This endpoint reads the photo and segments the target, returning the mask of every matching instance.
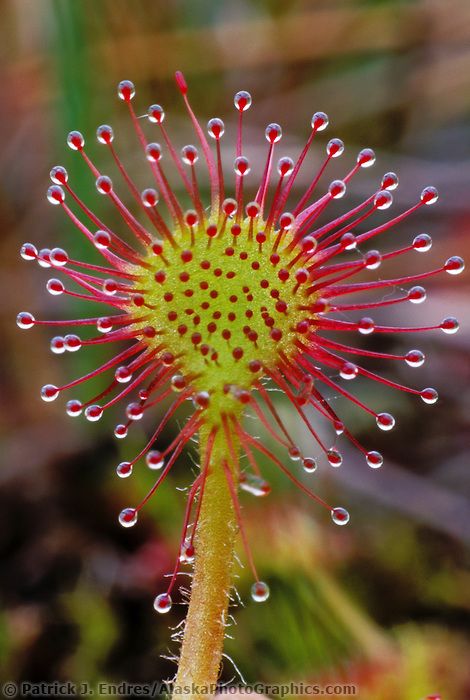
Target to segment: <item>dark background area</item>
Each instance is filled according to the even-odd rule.
[[[294,156],[304,143],[313,111],[325,110],[332,125],[315,148],[310,168],[304,169],[298,186],[306,185],[329,137],[342,137],[348,150],[332,171],[343,173],[363,146],[376,148],[377,165],[356,178],[349,191],[352,205],[373,190],[384,171],[398,170],[397,207],[410,207],[426,184],[435,184],[441,195],[438,205],[423,210],[380,241],[381,251],[404,245],[418,233],[429,232],[435,242],[429,254],[401,256],[388,267],[399,276],[437,267],[453,253],[468,258],[470,210],[470,4],[465,0],[277,2],[265,0],[177,2],[153,0],[1,0],[0,5],[0,119],[1,327],[3,336],[1,361],[0,580],[0,654],[2,679],[145,681],[173,676],[175,664],[162,657],[176,652],[168,630],[183,618],[184,607],[176,604],[168,619],[154,614],[151,602],[173,564],[184,502],[192,461],[188,453],[133,530],[124,530],[116,523],[119,510],[141,497],[152,481],[147,473],[123,482],[115,478],[114,465],[138,451],[150,426],[140,426],[123,446],[111,434],[119,412],[93,425],[64,416],[63,403],[43,404],[38,395],[42,384],[64,382],[103,362],[107,352],[89,350],[58,357],[48,351],[50,332],[37,328],[24,335],[14,325],[17,312],[26,308],[39,318],[72,317],[82,306],[46,294],[47,272],[23,262],[17,253],[24,240],[47,247],[62,246],[75,256],[89,256],[86,246],[45,197],[51,165],[66,164],[77,190],[89,196],[97,212],[105,205],[92,191],[89,175],[65,145],[68,130],[81,129],[90,142],[90,152],[107,171],[107,154],[93,142],[96,125],[113,123],[121,151],[138,180],[143,166],[123,107],[116,98],[115,85],[124,77],[136,82],[138,114],[155,101],[165,106],[169,131],[178,147],[193,140],[172,75],[182,69],[190,83],[192,101],[202,122],[216,115],[226,120],[226,172],[230,172],[236,115],[231,101],[236,90],[249,89],[255,102],[247,117],[246,145],[256,173],[265,155],[264,126],[275,120],[284,126],[283,154]],[[343,399],[330,398],[355,434],[386,457],[384,469],[372,472],[355,452],[347,452],[344,467],[319,474],[318,492],[347,507],[353,517],[349,528],[337,528],[281,476],[269,473],[274,493],[266,500],[243,498],[244,513],[259,572],[272,588],[271,600],[262,607],[249,602],[250,575],[239,566],[237,589],[246,605],[237,609],[226,650],[247,681],[347,681],[359,683],[361,700],[419,700],[437,692],[446,700],[470,699],[469,651],[470,575],[468,571],[470,362],[469,278],[441,275],[427,281],[428,299],[424,305],[399,305],[380,317],[404,325],[431,325],[449,314],[461,319],[461,332],[451,337],[436,331],[415,339],[373,338],[370,347],[395,352],[418,346],[429,358],[423,368],[387,367],[388,377],[417,387],[436,386],[442,399],[433,408],[410,396],[364,383],[360,398],[397,416],[396,431],[383,434]],[[300,443],[308,449],[308,439],[281,398],[280,409]],[[238,675],[230,659],[225,660],[224,680]],[[169,441],[179,428],[175,422],[163,437]]]

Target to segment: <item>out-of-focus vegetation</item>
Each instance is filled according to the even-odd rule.
[[[434,245],[426,260],[414,253],[389,264],[401,275],[439,265],[450,254],[469,252],[470,4],[465,0],[367,1],[353,0],[249,0],[224,2],[169,0],[1,0],[0,175],[2,353],[0,511],[1,589],[0,646],[2,678],[147,681],[173,676],[174,665],[163,657],[174,652],[167,626],[179,623],[185,610],[177,604],[169,620],[154,615],[151,601],[173,563],[185,494],[175,488],[187,485],[194,466],[188,454],[150,505],[136,529],[124,532],[116,523],[118,510],[141,497],[151,480],[143,470],[124,484],[115,478],[114,465],[137,450],[150,426],[140,426],[123,446],[111,438],[113,417],[91,425],[65,418],[60,405],[40,403],[39,386],[88,371],[101,357],[91,351],[59,358],[48,353],[48,333],[37,329],[21,336],[13,321],[18,310],[27,308],[40,318],[56,315],[60,306],[70,318],[79,306],[46,296],[44,272],[20,262],[17,250],[22,242],[63,246],[75,256],[90,254],[74,231],[45,200],[49,167],[60,161],[68,167],[76,187],[98,209],[103,206],[86,171],[63,144],[71,128],[82,129],[105,172],[110,162],[94,143],[94,127],[109,120],[132,171],[145,182],[133,135],[115,95],[115,83],[126,77],[138,84],[138,110],[155,101],[165,105],[171,135],[179,146],[194,140],[171,76],[181,68],[190,80],[193,102],[202,120],[221,115],[229,133],[235,122],[231,96],[238,89],[250,89],[254,99],[246,135],[256,171],[265,152],[264,125],[277,120],[285,127],[284,154],[294,156],[306,136],[310,114],[319,108],[331,114],[330,134],[345,139],[348,150],[338,173],[361,146],[376,146],[379,164],[351,186],[352,201],[373,190],[383,171],[400,171],[399,206],[410,205],[425,184],[435,184],[441,192],[440,205],[410,220],[388,236],[403,244],[422,230],[433,234]],[[442,401],[434,409],[403,395],[364,384],[361,395],[376,408],[391,410],[399,418],[395,433],[382,435],[336,396],[330,399],[361,438],[384,453],[387,462],[379,473],[368,470],[360,456],[350,452],[341,470],[322,470],[317,489],[352,512],[351,525],[338,531],[280,475],[272,473],[273,492],[268,500],[243,503],[258,566],[273,590],[269,604],[238,606],[226,649],[248,681],[348,681],[359,683],[361,700],[419,700],[435,693],[447,700],[470,699],[469,651],[470,576],[464,562],[469,541],[469,370],[468,279],[430,279],[427,305],[390,311],[386,318],[424,326],[452,313],[463,321],[459,336],[429,335],[421,345],[429,360],[421,370],[389,369],[394,380],[438,388]],[[237,588],[242,600],[248,602],[249,576],[240,566]],[[293,415],[285,414],[294,432],[308,446]],[[229,659],[222,674],[226,681],[237,675]],[[389,351],[413,347],[409,338]],[[391,345],[381,337],[375,349]],[[170,441],[176,424],[162,438]]]

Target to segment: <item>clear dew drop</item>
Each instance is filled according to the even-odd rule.
[[[232,198],[225,198],[222,204],[222,209],[225,215],[229,217],[233,216],[237,210],[238,205],[236,200]]]
[[[199,157],[197,148],[193,145],[185,145],[181,150],[181,154],[183,162],[188,165],[193,165],[197,162]]]
[[[159,614],[164,614],[168,613],[171,609],[172,605],[172,601],[171,596],[167,593],[163,593],[156,596],[154,600],[153,606],[156,612],[161,613]]]
[[[397,174],[393,172],[388,172],[382,177],[381,188],[393,191],[397,188],[399,183],[399,179]]]
[[[51,250],[48,248],[43,248],[38,251],[36,261],[41,268],[47,269],[52,267],[51,254]]]
[[[351,380],[357,377],[359,373],[359,370],[357,366],[350,362],[345,362],[342,366],[340,370],[340,377],[346,380]]]
[[[148,208],[153,208],[158,204],[159,198],[158,192],[153,188],[147,188],[142,191],[141,196],[141,200],[144,206]]]
[[[72,352],[77,352],[82,346],[82,342],[78,335],[72,334],[67,334],[64,338],[65,347],[67,351]]]
[[[439,196],[436,187],[429,186],[424,188],[421,194],[421,201],[427,205],[431,205],[437,202]]]
[[[129,507],[124,509],[120,512],[118,520],[121,525],[126,528],[132,527],[137,523],[138,517],[138,510]]]
[[[357,245],[357,241],[355,235],[351,232],[347,232],[341,236],[340,241],[345,250],[350,251],[356,249]]]
[[[288,448],[288,452],[289,456],[292,461],[299,461],[301,458],[301,452],[300,450],[297,446],[293,445]]]
[[[35,318],[31,313],[27,312],[20,312],[17,316],[16,322],[18,327],[23,330],[27,330],[33,327],[35,322]]]
[[[112,322],[112,320],[108,317],[102,317],[97,320],[97,330],[102,333],[107,333],[111,331],[113,327]]]
[[[413,240],[413,247],[416,251],[421,252],[426,252],[430,250],[432,246],[432,238],[427,234],[423,233],[416,236]]]
[[[375,327],[375,323],[372,319],[368,317],[364,317],[359,321],[358,326],[358,330],[360,334],[367,335],[373,333]]]
[[[103,414],[103,408],[97,404],[89,406],[85,409],[85,417],[88,421],[93,422],[99,421]]]
[[[127,478],[131,475],[133,470],[133,466],[131,462],[125,461],[119,464],[116,468],[116,474],[121,478]]]
[[[107,195],[111,193],[113,189],[113,183],[110,177],[105,175],[100,175],[96,180],[95,185],[98,192],[103,195]]]
[[[327,457],[328,461],[331,466],[336,468],[341,466],[343,462],[343,457],[334,447],[327,452]]]
[[[357,158],[357,163],[363,168],[367,168],[372,166],[375,164],[376,158],[375,152],[369,148],[365,148],[360,151]]]
[[[76,151],[84,149],[85,142],[84,138],[81,132],[75,130],[68,133],[67,139],[67,144],[71,149]]]
[[[69,262],[69,257],[66,251],[61,248],[56,247],[51,250],[50,255],[50,259],[53,264],[57,267],[63,267]]]
[[[146,456],[146,463],[149,468],[153,470],[158,470],[162,468],[164,464],[164,458],[161,452],[154,450],[150,450]]]
[[[294,224],[295,218],[293,214],[289,212],[284,212],[279,219],[279,226],[284,230],[290,230]],[[312,249],[316,242],[314,238],[310,240],[315,242],[312,245]],[[304,241],[310,237],[306,237],[302,240]]]
[[[36,246],[30,243],[26,243],[21,246],[20,251],[20,255],[23,260],[28,261],[36,260],[38,252]]]
[[[209,135],[213,138],[217,140],[221,138],[225,131],[225,126],[223,121],[219,118],[213,118],[208,121],[207,128]]]
[[[147,160],[154,163],[159,162],[162,156],[162,150],[160,144],[155,142],[147,144],[145,151]]]
[[[49,279],[46,285],[46,288],[49,293],[54,296],[58,296],[64,293],[65,289],[64,285],[61,280],[53,278],[54,279]]]
[[[345,426],[343,422],[339,420],[335,420],[333,424],[335,432],[338,436],[343,434],[345,429]]]
[[[329,121],[328,115],[325,113],[321,111],[314,113],[311,119],[311,127],[316,131],[323,131],[328,127]]]
[[[193,562],[195,557],[195,549],[193,544],[192,544],[190,538],[183,543],[180,554],[180,562],[189,564]]]
[[[82,406],[81,402],[75,399],[67,401],[66,408],[66,413],[71,417],[76,417],[80,416],[83,410],[83,406]]]
[[[135,421],[140,420],[143,416],[143,412],[144,414],[143,408],[141,404],[136,402],[131,402],[126,408],[126,414],[129,420]]]
[[[117,439],[123,439],[127,437],[128,431],[128,429],[126,425],[122,424],[117,424],[114,430],[114,434]]]
[[[441,322],[440,327],[443,332],[447,334],[452,334],[456,333],[459,329],[459,324],[458,320],[454,317],[447,317]]]
[[[46,402],[52,402],[57,398],[59,394],[59,390],[56,386],[51,384],[47,384],[42,387],[40,392],[42,400]]]
[[[346,184],[341,180],[335,180],[330,183],[328,190],[329,193],[333,199],[338,199],[343,197],[346,191]]]
[[[148,109],[147,115],[150,122],[157,123],[161,124],[165,118],[165,114],[164,110],[161,105],[157,104],[152,104]]]
[[[47,199],[49,203],[55,206],[60,204],[65,201],[65,193],[61,186],[54,185],[49,187],[47,191]]]
[[[209,392],[204,391],[200,391],[195,393],[192,399],[193,404],[196,409],[206,409],[210,404],[210,396]]]
[[[379,210],[386,210],[392,205],[393,201],[393,197],[387,188],[381,191],[375,196],[374,201],[374,206]]]
[[[129,369],[125,366],[121,366],[116,369],[115,374],[115,379],[120,383],[127,383],[131,380],[132,376],[132,374]]]
[[[376,422],[379,428],[384,431],[389,431],[393,429],[396,423],[395,419],[391,414],[383,412],[376,416]]]
[[[198,223],[199,217],[197,213],[194,209],[190,209],[185,212],[184,216],[184,220],[187,225],[187,226],[192,227],[197,225]]]
[[[183,375],[179,374],[174,374],[171,378],[170,382],[172,390],[178,393],[182,391],[186,388],[186,381]]]
[[[349,512],[344,508],[340,507],[336,507],[331,510],[331,516],[332,520],[336,525],[343,526],[349,523],[350,517]]]
[[[332,138],[328,143],[326,148],[327,154],[332,158],[337,158],[343,154],[345,148],[344,144],[342,140],[338,138]]]
[[[54,166],[50,172],[50,178],[53,183],[59,185],[65,185],[68,180],[68,173],[66,169],[62,166]]]
[[[366,461],[369,467],[375,469],[380,468],[383,464],[383,456],[377,451],[369,451],[366,455]]]
[[[267,495],[270,493],[271,489],[267,481],[265,481],[262,477],[248,472],[245,472],[240,475],[240,489],[256,497],[262,497]]]
[[[64,338],[61,336],[56,336],[51,339],[50,344],[50,348],[52,353],[57,354],[63,354],[66,350]]]
[[[408,299],[411,303],[416,304],[420,304],[425,301],[427,296],[426,291],[423,287],[419,286],[413,286],[408,292]]]
[[[175,360],[175,356],[170,352],[165,352],[160,355],[160,360],[162,364],[166,367],[171,367],[171,366]]]
[[[280,125],[276,123],[270,123],[265,130],[265,137],[268,142],[272,144],[279,142],[282,137],[282,129]]]
[[[51,254],[51,250],[48,248],[42,248],[37,252],[36,261],[40,267],[46,269],[52,267],[52,263],[50,258]],[[31,244],[27,244],[28,246]],[[28,258],[31,259],[33,258]]]
[[[317,469],[317,463],[315,459],[311,457],[305,457],[302,461],[304,471],[307,473],[314,473]]]
[[[435,404],[438,400],[438,392],[433,388],[424,388],[420,393],[420,396],[424,403],[431,404]]]
[[[343,434],[345,430],[345,423],[339,420],[333,420],[333,425],[336,435],[339,436]],[[333,465],[336,466],[340,466],[338,465]]]
[[[247,91],[240,91],[235,94],[234,99],[234,104],[237,110],[241,112],[245,111],[250,108],[252,103],[252,99],[251,94]]]
[[[243,156],[238,156],[234,161],[234,170],[237,176],[244,176],[249,174],[251,169],[249,162],[247,158]]]
[[[366,268],[370,270],[374,270],[380,267],[382,261],[382,257],[379,251],[375,250],[372,250],[367,252],[364,256],[364,263]]]
[[[112,143],[114,139],[114,134],[113,130],[111,126],[106,124],[98,126],[96,133],[97,139],[99,143],[104,144],[108,144],[108,145]]]
[[[465,265],[464,261],[461,257],[457,256],[452,256],[446,261],[445,265],[445,269],[448,274],[454,275],[458,275],[462,273],[465,269]]]
[[[256,581],[251,588],[251,596],[254,602],[265,602],[269,598],[270,592],[269,586],[265,582],[261,581]]]
[[[425,361],[425,354],[421,351],[416,349],[412,349],[405,355],[405,360],[408,365],[412,367],[418,367],[422,366]]]
[[[132,100],[135,95],[135,86],[131,81],[127,80],[123,80],[119,82],[117,90],[119,98],[124,101],[128,101]]]
[[[93,242],[97,249],[101,250],[105,250],[109,248],[111,244],[111,238],[110,234],[106,231],[102,230],[97,230],[93,237]]]
[[[277,166],[277,171],[279,175],[283,177],[287,177],[291,175],[293,171],[294,167],[294,162],[291,158],[287,157],[283,157],[279,159]]]

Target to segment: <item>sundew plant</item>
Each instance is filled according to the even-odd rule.
[[[352,179],[376,160],[370,148],[361,150],[351,170],[328,184],[323,176],[331,160],[341,156],[345,147],[339,138],[328,140],[320,168],[299,198],[293,185],[310,149],[328,126],[327,114],[313,113],[306,143],[297,158],[277,157],[283,130],[274,122],[266,127],[267,154],[260,181],[253,187],[243,136],[244,118],[252,103],[249,92],[239,91],[233,99],[239,122],[232,161],[222,163],[223,120],[212,117],[204,130],[192,109],[184,76],[178,72],[175,79],[199,145],[185,145],[179,153],[166,130],[164,109],[156,103],[148,108],[148,124],[134,110],[135,85],[126,80],[118,85],[118,95],[127,108],[151,186],[140,192],[119,157],[111,125],[101,125],[96,132],[114,167],[113,181],[88,155],[83,134],[73,130],[66,140],[95,181],[97,193],[108,200],[123,222],[119,229],[107,225],[77,193],[63,166],[53,167],[47,200],[60,208],[104,259],[101,265],[71,259],[63,248],[42,249],[25,242],[20,255],[57,274],[47,282],[48,293],[88,300],[95,308],[106,307],[99,316],[70,320],[37,320],[29,311],[18,314],[18,326],[24,330],[40,325],[67,330],[51,339],[51,351],[59,354],[98,344],[126,343],[102,365],[62,386],[47,384],[40,392],[46,402],[65,396],[67,415],[97,421],[111,408],[121,406],[125,416],[115,429],[115,438],[124,439],[135,421],[151,419],[152,408],[171,397],[170,406],[139,453],[116,467],[117,476],[126,479],[145,462],[158,475],[154,485],[138,504],[126,505],[118,517],[122,527],[136,526],[141,509],[155,494],[191,439],[199,443],[199,467],[196,477],[188,470],[187,504],[173,572],[153,603],[157,613],[167,613],[179,592],[176,584],[181,568],[190,567],[192,579],[188,612],[182,634],[176,688],[192,683],[204,686],[217,682],[233,581],[235,540],[240,534],[253,577],[252,598],[257,603],[268,600],[269,587],[259,578],[243,525],[240,491],[267,497],[270,488],[258,465],[257,456],[266,458],[308,497],[340,527],[350,521],[346,508],[325,502],[315,488],[316,462],[336,468],[342,466],[341,441],[349,441],[364,455],[364,467],[380,468],[384,460],[379,452],[358,442],[324,395],[325,388],[350,401],[384,432],[394,429],[396,419],[386,411],[376,412],[349,391],[357,376],[411,394],[431,405],[438,399],[436,389],[402,386],[367,369],[368,357],[420,367],[426,359],[414,345],[402,355],[364,349],[357,336],[421,333],[438,330],[451,334],[458,330],[458,321],[450,316],[430,327],[389,327],[374,319],[383,307],[407,303],[420,304],[427,297],[421,281],[444,272],[458,275],[464,267],[461,257],[450,257],[440,268],[389,279],[385,271],[389,260],[430,250],[431,237],[420,233],[405,247],[382,253],[367,247],[422,207],[434,204],[439,196],[434,188],[425,186],[414,205],[381,222],[375,220],[390,208],[399,177],[388,171],[370,196],[346,213],[334,214],[336,200],[343,198]],[[292,438],[272,399],[273,387],[290,401],[295,418],[308,429],[312,445],[306,455]],[[74,387],[103,373],[111,377],[105,389],[84,403],[72,397]],[[161,431],[189,401],[194,409],[171,444],[161,444]],[[192,204],[186,210],[168,180],[169,170],[175,170]],[[248,430],[243,417],[248,413],[270,438],[270,447]],[[209,177],[210,197],[207,202],[200,192],[201,163]],[[330,426],[331,442],[325,442],[318,432],[317,418]]]

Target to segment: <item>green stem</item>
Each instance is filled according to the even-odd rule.
[[[217,683],[220,669],[232,580],[235,538],[237,533],[237,521],[224,467],[223,461],[232,462],[224,432],[219,429],[214,442],[203,497],[196,537],[196,553],[190,600],[176,681],[174,697],[179,697],[184,686],[198,686],[199,692],[185,694],[185,699],[200,698],[201,690],[207,698],[209,688]],[[203,465],[210,429],[203,427],[200,436],[200,458]],[[236,438],[232,436],[231,441],[238,452],[238,446]]]

